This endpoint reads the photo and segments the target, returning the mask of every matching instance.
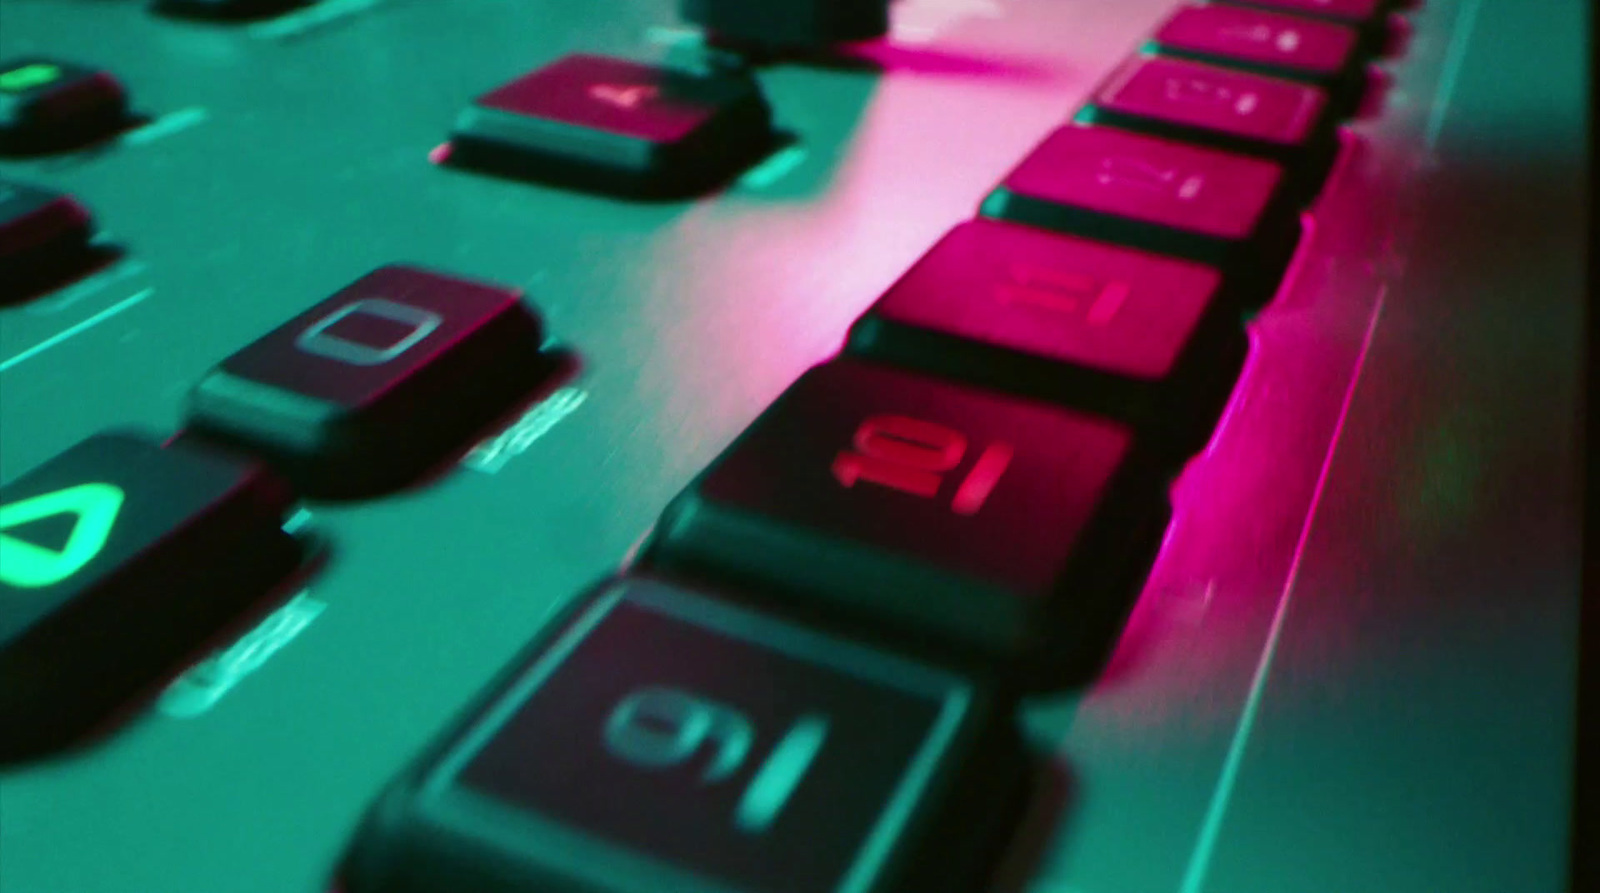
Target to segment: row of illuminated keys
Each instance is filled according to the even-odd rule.
[[[1143,57],[1115,75],[1082,120],[1051,135],[984,204],[985,217],[952,231],[854,326],[848,354],[804,375],[668,509],[641,561],[646,572],[701,581],[716,597],[640,577],[606,585],[553,626],[434,755],[390,788],[344,868],[349,890],[971,890],[1015,812],[1023,768],[991,670],[1019,670],[1047,686],[1091,672],[1114,637],[1168,518],[1164,489],[1169,470],[1202,443],[1245,355],[1240,313],[1264,303],[1295,244],[1298,211],[1325,173],[1335,114],[1314,88]],[[515,293],[407,268],[383,268],[226,360],[194,390],[188,434],[167,447],[127,436],[96,436],[6,486],[0,497],[0,640],[8,757],[84,730],[237,619],[260,609],[267,591],[306,559],[304,544],[282,528],[292,497],[273,473],[226,450],[253,453],[312,496],[374,492],[424,473],[540,380],[539,326]],[[108,622],[133,615],[163,632],[104,645]],[[978,817],[986,835],[942,823],[956,808]],[[654,94],[632,93],[628,104],[648,114]]]
[[[1158,42],[1208,19],[1282,54],[1323,52],[1319,86],[1260,75],[1256,59],[1137,57],[1112,76],[1077,120],[1052,134],[983,202],[982,217],[954,228],[854,324],[844,354],[802,376],[666,509],[631,576],[605,584],[551,626],[474,710],[386,791],[358,834],[342,877],[350,891],[549,890],[976,891],[1016,818],[1027,771],[1012,729],[1009,691],[1084,679],[1105,657],[1165,527],[1167,476],[1205,440],[1248,351],[1242,318],[1269,300],[1299,239],[1299,213],[1319,191],[1337,150],[1336,121],[1356,107],[1365,38],[1339,26],[1211,6],[1181,9]],[[530,110],[498,96],[500,120]],[[560,70],[570,78],[590,63],[567,59]],[[518,152],[504,127],[496,151]],[[456,142],[477,140],[469,117]]]

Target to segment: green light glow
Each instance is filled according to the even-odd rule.
[[[0,74],[0,91],[11,93],[20,93],[39,86],[51,83],[59,79],[61,72],[60,67],[47,63],[32,63]]]
[[[78,516],[67,542],[57,551],[0,533],[0,583],[21,588],[39,588],[53,585],[72,576],[93,559],[104,547],[126,494],[119,487],[104,483],[89,483],[66,488],[0,507],[0,531],[56,515],[70,513]]]

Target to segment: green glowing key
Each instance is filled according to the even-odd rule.
[[[53,585],[71,577],[104,548],[125,496],[121,488],[107,483],[86,483],[68,487],[18,502],[0,506],[0,583],[19,588],[35,588]],[[6,529],[58,515],[69,516],[74,522],[64,546],[57,550],[5,534]]]
[[[979,889],[1026,779],[1005,703],[983,682],[658,582],[630,578],[610,584],[555,625],[472,714],[382,797],[346,862],[345,893],[521,893],[887,893],[951,893]]]
[[[287,488],[260,466],[183,445],[166,447],[137,435],[110,433],[93,436],[0,488],[0,761],[21,759],[70,743],[183,667],[181,662],[219,633],[268,606],[265,597],[302,563],[302,543],[282,529],[292,498]]]
[[[48,63],[30,63],[0,73],[0,90],[9,93],[19,93],[54,82],[60,78],[62,72],[59,66]]]

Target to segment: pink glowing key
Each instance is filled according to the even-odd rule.
[[[1095,96],[1095,105],[1110,112],[1183,125],[1283,146],[1301,145],[1310,138],[1327,103],[1322,90],[1304,84],[1183,60],[1155,57],[1134,57]]]
[[[1196,446],[1212,430],[1224,388],[1231,388],[1248,346],[1238,319],[1239,296],[1219,270],[1204,265],[998,221],[978,220],[960,224],[928,252],[852,327],[848,343],[850,353],[998,391],[1037,397],[1128,423],[1179,454]],[[984,494],[986,475],[1004,469],[1005,454],[980,461],[952,504],[955,511]]]
[[[851,343],[894,341],[902,328],[939,332],[988,348],[1046,360],[1049,364],[1025,374],[1062,375],[1059,364],[1141,380],[1158,381],[1168,376],[1193,343],[1203,316],[1213,312],[1221,277],[1218,271],[1202,265],[1006,223],[980,220],[960,224],[916,263],[859,322]],[[906,351],[926,354],[918,358],[934,366],[957,356],[942,346],[919,351],[913,339],[905,338]]]
[[[1253,5],[1270,7],[1287,11],[1312,13],[1354,22],[1363,22],[1373,17],[1380,7],[1380,0],[1249,0]]]
[[[1342,24],[1233,6],[1205,5],[1179,9],[1155,34],[1154,42],[1162,48],[1296,70],[1312,74],[1330,76],[1339,74],[1350,64],[1356,50],[1357,34]]]
[[[1268,161],[1109,128],[1071,125],[1056,130],[1011,173],[998,192],[985,204],[985,214],[1063,229],[1073,228],[1077,215],[1066,214],[1071,208],[1092,211],[1225,240],[1244,240],[1252,235],[1272,201],[1284,175],[1279,165]],[[1025,219],[1011,212],[1031,205]]]

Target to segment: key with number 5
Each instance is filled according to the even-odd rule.
[[[644,560],[669,572],[727,579],[784,605],[833,617],[844,627],[906,643],[934,642],[938,651],[980,656],[986,664],[1024,669],[1047,658],[1055,669],[1090,669],[1099,661],[1127,612],[1166,519],[1166,501],[1127,425],[1063,408],[983,391],[850,358],[819,365],[796,382],[665,513]]]
[[[1027,777],[1006,706],[980,681],[872,649],[655,581],[627,578],[603,588],[552,628],[443,742],[389,788],[369,813],[343,870],[346,893],[665,893],[942,893],[978,889],[1019,808]]]

